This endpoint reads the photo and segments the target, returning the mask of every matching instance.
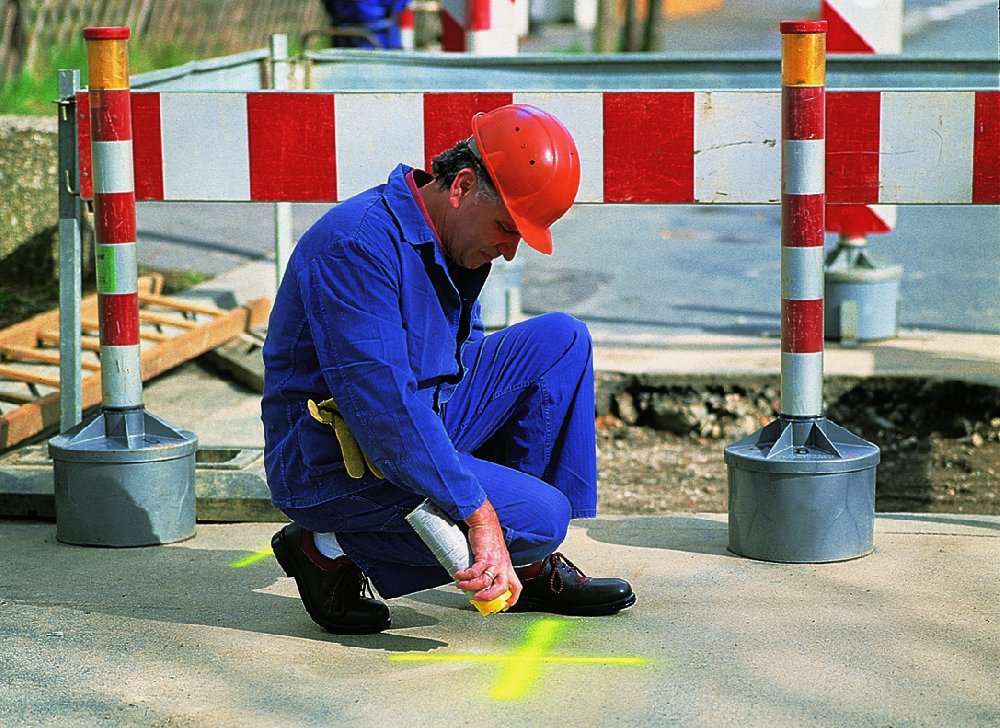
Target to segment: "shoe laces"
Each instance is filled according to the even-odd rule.
[[[367,575],[354,564],[345,565],[340,568],[346,570],[333,588],[328,603],[328,612],[333,613],[345,612],[364,597],[375,599],[373,588]]]
[[[576,575],[576,580],[578,583],[587,579],[586,575],[572,562],[560,552],[555,552],[548,557],[552,567],[549,580],[549,584],[550,588],[553,593],[561,593],[565,587],[565,580],[562,573],[564,568],[571,569]]]

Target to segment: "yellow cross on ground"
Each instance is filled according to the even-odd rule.
[[[468,654],[446,655],[408,653],[390,656],[390,660],[396,662],[471,662],[500,664],[503,668],[487,694],[491,699],[509,701],[525,698],[539,675],[543,664],[626,666],[637,666],[645,664],[647,659],[639,657],[628,657],[598,656],[588,657],[554,656],[547,654],[549,650],[569,627],[570,621],[546,618],[535,621],[529,627],[525,640],[518,649],[507,655],[482,655]]]
[[[234,568],[243,568],[263,560],[270,556],[272,554],[272,550],[270,546],[268,547],[231,562],[230,566]]]

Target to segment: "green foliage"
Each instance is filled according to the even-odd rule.
[[[79,69],[81,73],[81,85],[87,86],[87,58],[85,42],[79,38],[71,44],[53,47],[37,62],[34,71],[25,71],[7,83],[0,83],[0,114],[29,115],[54,115],[55,109],[53,103],[58,97],[57,71],[61,69]],[[180,44],[170,44],[150,42],[139,43],[134,41],[129,43],[129,66],[131,75],[176,66],[194,60],[197,56],[192,50]]]

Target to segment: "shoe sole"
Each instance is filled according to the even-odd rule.
[[[279,531],[272,539],[272,551],[278,563],[286,575],[294,579],[302,601],[309,615],[314,622],[328,632],[332,634],[358,635],[379,633],[391,627],[391,618],[378,625],[366,625],[357,627],[345,626],[327,622],[322,617],[317,615],[308,601],[302,595],[308,592],[301,581],[291,554],[291,547],[285,542],[284,531]]]
[[[563,607],[543,601],[530,598],[519,599],[517,603],[508,611],[515,612],[523,611],[528,612],[544,612],[568,616],[605,616],[614,614],[631,606],[636,602],[636,595],[633,593],[628,596],[617,601],[604,604],[580,606],[567,606]]]

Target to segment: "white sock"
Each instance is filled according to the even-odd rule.
[[[328,532],[324,533],[313,533],[316,549],[324,556],[331,559],[335,559],[345,555],[336,538],[334,532]]]

